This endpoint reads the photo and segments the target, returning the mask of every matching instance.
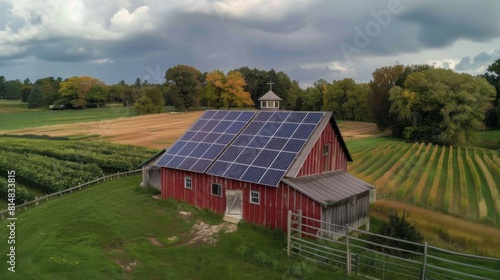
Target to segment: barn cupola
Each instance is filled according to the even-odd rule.
[[[283,100],[272,91],[272,82],[270,82],[266,84],[270,84],[270,89],[268,92],[258,99],[260,102],[260,106],[261,110],[279,110],[280,106],[280,101],[282,101]]]

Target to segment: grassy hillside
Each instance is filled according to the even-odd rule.
[[[193,226],[201,221],[213,225],[223,223],[219,216],[170,200],[153,200],[151,192],[137,188],[141,178],[136,176],[108,182],[48,202],[19,215],[16,226],[16,273],[12,274],[6,270],[6,246],[0,246],[0,262],[4,264],[0,272],[0,279],[253,279],[351,279],[339,271],[325,270],[297,259],[289,259],[283,250],[285,241],[282,233],[243,224],[234,232],[221,231],[213,236],[217,242],[211,243],[199,239],[193,242],[200,231],[190,231]],[[7,242],[7,222],[0,223],[0,241]],[[179,214],[180,210],[192,212],[193,216]]]
[[[500,152],[481,148],[465,148],[445,147],[421,143],[410,143],[384,138],[371,139],[347,142],[355,162],[349,165],[349,171],[353,174],[377,187],[378,198],[383,198],[401,201],[473,220],[478,220],[490,225],[500,226],[500,171]]]
[[[100,109],[74,110],[49,110],[45,108],[41,109],[28,109],[26,104],[19,101],[0,101],[0,130],[20,129],[34,127],[59,124],[83,122],[98,121],[123,117],[129,117],[135,115],[134,109],[124,107],[120,104],[112,104]]]

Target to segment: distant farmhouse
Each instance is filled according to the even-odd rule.
[[[296,112],[279,110],[279,98],[271,91],[260,98],[262,111],[241,111],[207,110],[171,148],[157,155],[143,165],[143,185],[151,185],[159,189],[163,199],[171,197],[223,214],[229,218],[286,230],[288,211],[299,212],[306,216],[337,225],[349,225],[353,227],[369,226],[369,214],[370,192],[374,192],[374,187],[346,172],[348,162],[352,159],[331,112]]]

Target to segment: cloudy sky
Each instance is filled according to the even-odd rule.
[[[442,0],[381,0],[377,1],[353,0],[164,0],[0,0],[0,74],[8,79],[33,80],[49,76],[67,78],[72,76],[89,75],[100,79],[109,84],[116,84],[122,79],[131,84],[138,77],[154,83],[163,83],[165,70],[178,64],[192,65],[203,72],[215,69],[226,71],[244,66],[268,70],[284,71],[304,87],[322,78],[328,81],[349,77],[359,82],[368,82],[375,68],[397,64],[430,64],[473,74],[484,73],[487,66],[500,57],[500,0]]]

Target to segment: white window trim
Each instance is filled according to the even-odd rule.
[[[184,187],[187,189],[192,189],[192,178],[187,176],[184,179]],[[188,181],[189,179],[189,183],[188,185]]]
[[[260,192],[256,191],[250,191],[250,201],[248,201],[252,204],[256,205],[260,205]],[[257,198],[258,202],[254,202],[253,199],[252,193],[253,194],[257,194]]]
[[[222,197],[222,185],[218,183],[212,183],[211,186],[211,195],[219,197]],[[220,196],[219,194],[215,194],[213,191],[214,185],[218,185],[220,188]]]

